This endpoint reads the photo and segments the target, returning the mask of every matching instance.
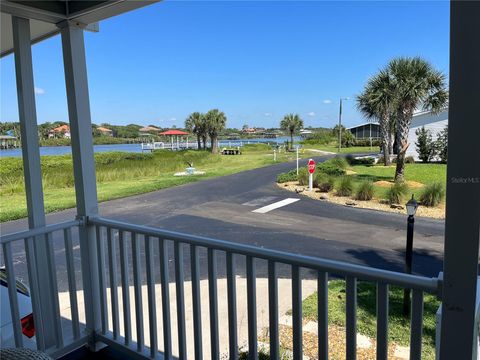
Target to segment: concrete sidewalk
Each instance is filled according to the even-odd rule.
[[[236,276],[238,342],[239,348],[248,349],[247,342],[248,336],[247,295],[246,278]],[[219,346],[221,355],[228,354],[228,317],[227,284],[226,279],[218,279],[217,284],[218,290]],[[268,327],[269,318],[268,313],[268,279],[258,277],[256,282],[257,300],[257,329],[259,336],[262,330]],[[202,340],[204,358],[210,358],[210,332],[209,309],[208,280],[200,280],[202,319]],[[193,313],[192,306],[192,287],[190,281],[185,281],[185,308],[187,351],[187,358],[194,359],[194,352]],[[176,292],[175,283],[169,283],[171,323],[173,355],[178,357],[178,338]],[[291,279],[278,279],[279,318],[292,308]],[[161,285],[156,284],[155,288],[158,343],[159,351],[163,351],[163,331]],[[142,285],[142,298],[144,333],[145,345],[149,346],[150,340],[147,287]],[[71,319],[69,292],[59,293],[61,316],[66,319]],[[136,341],[137,335],[136,333],[134,287],[130,286],[129,290],[132,336],[132,340]],[[302,280],[302,297],[306,298],[316,290],[317,284],[315,280]],[[120,312],[119,317],[120,335],[124,335],[122,291],[119,286],[118,293],[118,299]],[[83,291],[77,291],[80,323],[85,323]],[[108,315],[108,325],[110,332],[113,328],[112,325],[110,288],[107,288]],[[70,333],[71,327],[63,328],[66,333]]]

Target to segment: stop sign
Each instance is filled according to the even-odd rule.
[[[308,164],[308,170],[310,174],[313,174],[315,171],[316,166],[314,161],[313,159],[309,159]]]

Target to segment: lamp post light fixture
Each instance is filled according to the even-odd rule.
[[[345,101],[351,99],[348,97],[344,98],[340,98],[339,117],[339,125],[338,144],[338,152],[342,151],[341,150],[342,131],[341,127],[342,113],[342,101]]]
[[[405,273],[410,274],[412,273],[413,245],[414,223],[414,218],[418,205],[417,201],[414,199],[414,195],[412,193],[412,198],[407,202],[406,207],[408,216],[407,221],[407,239],[405,259]],[[403,315],[408,316],[410,312],[410,289],[404,289],[403,308]]]

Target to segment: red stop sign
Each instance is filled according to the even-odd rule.
[[[316,166],[314,161],[313,159],[309,159],[308,164],[308,169],[309,173],[313,174],[315,171]]]

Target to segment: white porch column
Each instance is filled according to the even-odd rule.
[[[77,216],[83,218],[94,216],[98,214],[98,207],[92,133],[87,74],[83,30],[72,23],[65,23],[61,30],[62,45],[65,74],[67,99],[69,116],[75,184]],[[99,277],[97,254],[97,241],[94,226],[81,226],[79,231],[82,263],[82,272],[85,300],[86,322],[87,330],[93,334],[100,328]],[[89,346],[94,347],[93,342]]]
[[[474,336],[474,322],[480,229],[480,159],[478,145],[478,136],[480,132],[480,117],[478,105],[480,101],[480,2],[451,1],[450,44],[450,79],[449,88],[450,92],[448,126],[448,151],[444,270],[440,355],[440,359],[472,359],[473,348],[477,346]]]
[[[28,224],[31,229],[45,226],[45,217],[38,135],[31,46],[30,39],[30,24],[28,19],[12,16],[12,28],[14,44],[14,52],[16,79],[23,161],[26,196],[28,215]],[[42,310],[40,314],[34,312],[34,319],[37,332],[37,343],[40,349],[51,346],[55,344],[57,335],[55,331],[55,305],[59,303],[51,296],[52,282],[48,275],[53,269],[48,259],[52,259],[54,252],[44,236],[39,236],[34,239],[33,250],[28,244],[26,249],[27,253],[34,252],[36,274],[29,274],[29,276],[36,276],[38,281],[38,289],[32,288],[32,302]]]

